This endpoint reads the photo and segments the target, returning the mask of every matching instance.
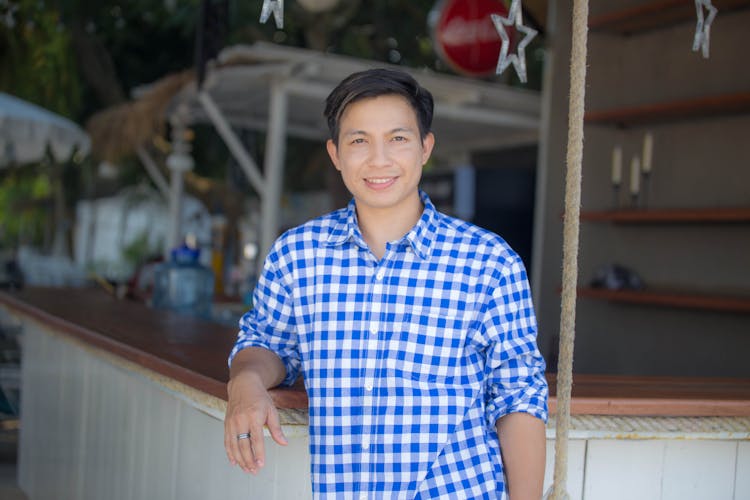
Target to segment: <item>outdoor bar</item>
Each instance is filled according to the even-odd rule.
[[[162,47],[175,64],[150,68],[99,102],[71,103],[66,115],[86,124],[85,128],[50,111],[56,105],[24,83],[0,92],[0,303],[0,430],[13,435],[13,464],[0,464],[0,498],[6,498],[2,475],[16,475],[19,499],[304,499],[312,498],[306,384],[271,389],[289,445],[281,447],[266,434],[267,465],[255,476],[230,465],[223,446],[228,377],[227,358],[268,248],[282,231],[345,204],[351,198],[324,152],[329,133],[323,111],[325,98],[345,76],[376,66],[403,69],[433,93],[436,146],[419,184],[439,210],[497,233],[517,251],[528,273],[550,394],[544,491],[554,500],[750,500],[750,182],[750,65],[742,64],[750,33],[750,0],[560,0],[439,0],[432,8],[400,2],[320,2],[331,5],[313,13],[313,0],[297,0],[287,11],[286,29],[250,17],[233,21],[251,29],[231,37],[233,46],[217,42],[224,2],[198,2],[195,62],[182,45]],[[62,41],[67,23],[30,22],[31,2],[16,2],[0,29],[10,40],[19,31],[54,25]],[[8,69],[45,83],[17,54]],[[165,273],[186,263],[191,267],[164,294]],[[123,67],[121,49],[112,46],[112,82]],[[100,8],[125,26],[119,4]],[[139,12],[137,32],[146,38],[148,12]],[[58,19],[51,2],[38,2],[36,9]],[[118,177],[131,162],[138,184]],[[179,294],[201,297],[185,306],[175,299]],[[44,84],[65,101],[66,87]],[[17,186],[16,178],[35,188],[33,197]],[[177,2],[158,2],[174,17]],[[36,228],[26,220],[32,207]],[[375,18],[358,19],[356,9]],[[81,95],[93,94],[90,81]]]
[[[303,385],[272,391],[290,445],[281,448],[267,437],[268,465],[255,477],[230,466],[223,451],[223,423],[228,375],[225,361],[237,331],[232,328],[119,300],[98,289],[39,289],[0,293],[1,321],[11,321],[23,327],[22,404],[23,424],[19,454],[19,484],[31,498],[158,498],[162,499],[249,498],[310,498],[306,397]],[[568,481],[571,498],[603,498],[620,485],[636,498],[652,498],[669,491],[663,498],[749,498],[750,486],[750,379],[605,376],[574,376]],[[546,488],[551,482],[555,422],[549,421]]]

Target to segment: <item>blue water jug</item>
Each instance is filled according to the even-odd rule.
[[[214,279],[212,271],[199,263],[200,250],[183,245],[171,251],[171,260],[157,266],[154,272],[154,291],[152,299],[152,307],[170,310],[207,319],[211,319],[211,306],[213,297]]]

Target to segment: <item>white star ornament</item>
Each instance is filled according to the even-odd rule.
[[[284,5],[283,0],[264,0],[262,7],[260,18],[260,23],[266,23],[272,13],[273,13],[277,29],[283,29],[283,15]]]
[[[700,47],[704,58],[709,58],[710,27],[718,11],[712,4],[711,0],[695,0],[696,12],[697,17],[696,26],[692,50],[697,52]],[[708,13],[707,18],[704,14],[704,6]]]
[[[525,55],[525,48],[533,39],[538,33],[535,29],[527,27],[523,25],[521,4],[519,0],[513,0],[510,8],[508,17],[503,17],[497,14],[491,14],[491,18],[502,41],[501,49],[496,70],[496,74],[500,74],[512,63],[521,82],[526,83],[527,79]],[[518,43],[515,54],[508,54],[510,43],[510,38],[506,30],[509,26],[514,26],[517,32],[521,33],[525,36]]]

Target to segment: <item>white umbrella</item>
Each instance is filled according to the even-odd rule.
[[[0,167],[12,163],[23,164],[43,160],[48,147],[56,162],[68,160],[76,147],[81,154],[88,154],[90,147],[90,138],[77,124],[70,120],[31,103],[7,94],[0,92]]]

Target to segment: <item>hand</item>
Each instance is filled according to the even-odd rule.
[[[228,401],[225,419],[225,430],[224,443],[228,459],[232,465],[239,465],[244,471],[255,474],[265,465],[265,453],[263,427],[267,426],[273,439],[280,445],[288,444],[281,428],[278,412],[270,396],[259,378],[251,372],[239,374],[231,379],[228,385]],[[238,439],[239,434],[250,433],[250,438]]]

